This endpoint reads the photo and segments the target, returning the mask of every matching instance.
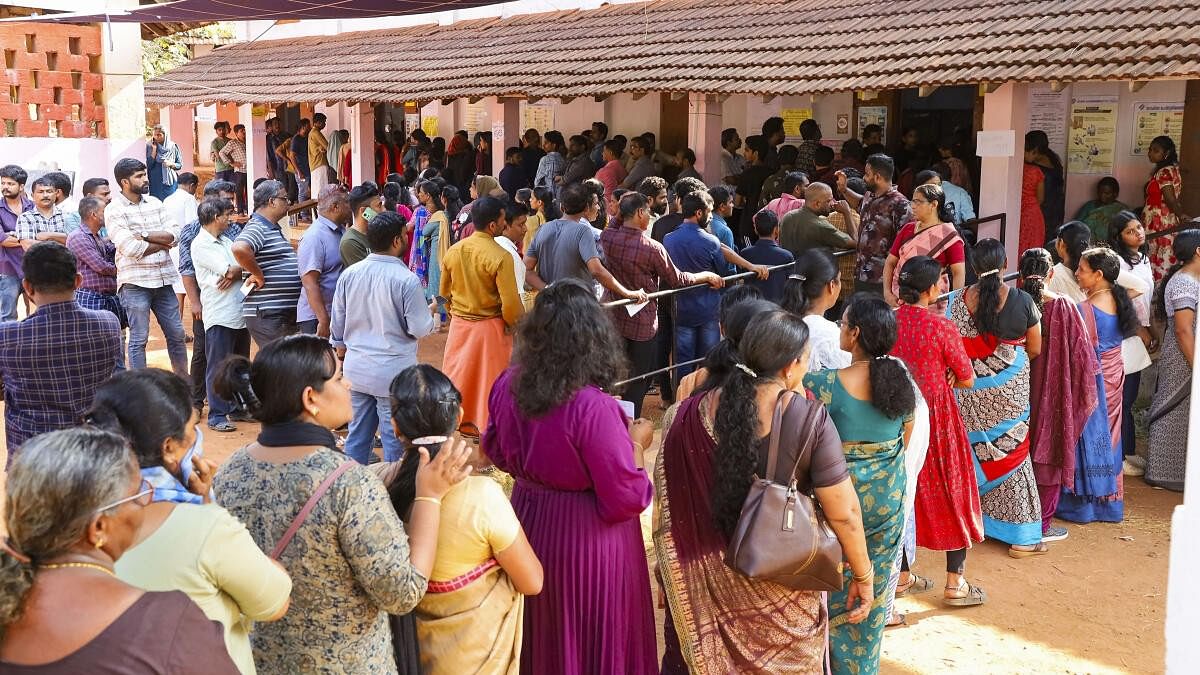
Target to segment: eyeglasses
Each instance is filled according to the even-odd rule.
[[[148,480],[143,479],[140,484],[139,492],[97,509],[95,513],[102,513],[113,509],[129,502],[134,502],[139,506],[144,507],[149,505],[153,501],[154,488]]]
[[[273,202],[277,200],[283,200],[287,203],[289,201],[287,196],[285,195],[277,195],[273,197],[272,197],[270,201]]]

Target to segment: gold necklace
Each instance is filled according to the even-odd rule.
[[[64,563],[51,563],[39,565],[41,569],[83,568],[92,568],[100,570],[110,575],[115,577],[114,571],[100,564],[87,562],[68,562]]]
[[[1107,292],[1111,292],[1111,288],[1106,288],[1100,290],[1089,292],[1088,297],[1089,300],[1096,295],[1101,294]]]

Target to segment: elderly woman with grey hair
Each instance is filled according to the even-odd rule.
[[[152,132],[151,139],[146,148],[146,161],[148,178],[150,182],[150,194],[161,201],[165,199],[175,192],[178,186],[178,171],[182,169],[182,154],[179,146],[168,138],[165,128],[160,125],[154,125]]]
[[[7,536],[0,544],[0,671],[11,674],[40,673],[115,672],[137,663],[146,672],[205,673],[238,673],[225,648],[220,625],[208,620],[184,592],[144,592],[115,578],[112,566],[134,542],[154,491],[141,477],[135,457],[122,437],[96,429],[78,428],[38,436],[26,443],[8,473],[5,508]]]

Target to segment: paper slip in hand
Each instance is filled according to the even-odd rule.
[[[631,317],[638,313],[648,305],[651,304],[647,301],[639,304],[629,304],[624,306],[626,310]]]

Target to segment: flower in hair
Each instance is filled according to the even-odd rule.
[[[734,366],[748,375],[752,378],[757,378],[758,376],[756,372],[750,368],[746,364],[740,363],[736,363]]]

